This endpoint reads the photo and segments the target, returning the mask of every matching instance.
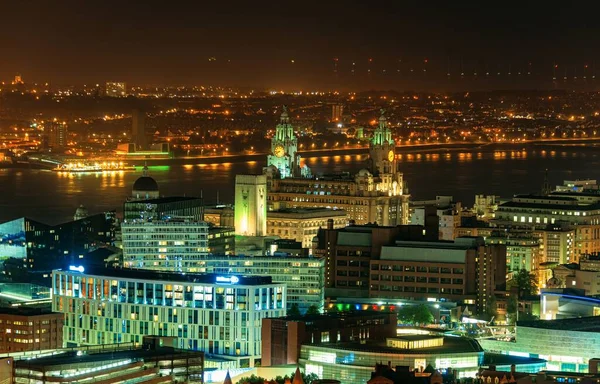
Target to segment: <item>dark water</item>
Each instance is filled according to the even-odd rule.
[[[592,147],[531,147],[525,150],[471,150],[448,152],[444,150],[401,155],[400,166],[414,200],[433,198],[437,195],[451,195],[468,207],[472,205],[476,194],[494,194],[506,197],[519,193],[539,192],[543,183],[544,171],[548,169],[551,186],[561,183],[563,179],[591,178],[600,179],[600,149]],[[57,223],[70,220],[77,206],[83,203],[93,213],[114,209],[121,211],[123,202],[130,193],[132,184],[140,176],[140,172],[127,172],[111,174],[89,174],[63,175],[48,171],[17,169],[0,169],[0,222],[24,215],[46,223]],[[219,191],[220,202],[233,202],[235,174],[260,173],[265,163],[259,162],[240,163],[197,165],[178,165],[151,167],[150,174],[157,180],[162,195],[176,195],[199,196],[202,190],[206,203],[215,203]],[[342,155],[306,159],[309,166],[317,173],[348,171],[353,172],[365,167],[366,155]]]

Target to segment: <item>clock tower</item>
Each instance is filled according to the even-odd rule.
[[[396,148],[394,140],[392,138],[391,132],[387,125],[387,120],[384,114],[384,110],[381,110],[381,115],[379,119],[379,124],[374,133],[369,146],[371,165],[371,172],[375,175],[392,174],[397,172],[397,166],[395,148]]]
[[[287,108],[284,105],[279,124],[276,127],[275,135],[271,141],[271,150],[267,160],[267,167],[273,166],[277,169],[281,178],[294,177],[300,175],[300,159],[297,153],[298,142],[297,138],[294,134],[293,128],[289,121]]]

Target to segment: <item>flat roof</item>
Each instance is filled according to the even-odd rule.
[[[517,339],[518,337],[518,329],[522,327],[554,330],[586,332],[600,332],[600,317],[592,316],[593,317],[588,317],[568,319],[548,320],[526,321],[521,321],[517,322]]]
[[[198,197],[176,196],[171,196],[167,197],[163,197],[154,199],[141,200],[129,201],[125,201],[125,205],[130,204],[135,204],[139,203],[148,204],[146,203],[155,204],[159,204],[177,202],[197,200],[202,202],[202,199]]]
[[[47,304],[49,305],[33,307],[29,306],[7,307],[0,307],[0,315],[4,315],[4,314],[8,315],[31,316],[35,316],[55,314],[63,316],[61,313],[52,312],[51,304]]]
[[[325,208],[284,208],[286,209],[281,209],[267,212],[267,218],[287,218],[297,216],[304,218],[311,218],[333,216],[345,216],[347,215],[346,211],[342,210],[337,210]]]
[[[482,353],[483,349],[478,342],[472,339],[460,337],[444,337],[444,342],[442,346],[438,346],[414,349],[408,349],[388,347],[385,341],[369,341],[368,339],[364,345],[359,342],[343,342],[331,343],[307,344],[307,346],[315,347],[328,348],[335,350],[342,350],[380,354],[382,353],[393,354],[450,354],[473,353]]]
[[[123,359],[148,358],[164,356],[181,355],[181,356],[198,354],[196,355],[201,356],[204,352],[187,350],[182,350],[166,347],[154,349],[142,349],[142,348],[127,350],[111,351],[98,353],[82,354],[78,355],[78,351],[71,351],[56,355],[38,358],[30,360],[19,360],[15,361],[17,368],[40,368],[53,366],[90,363]],[[86,347],[82,347],[83,352]]]
[[[85,276],[101,276],[119,278],[142,280],[155,280],[164,281],[165,283],[172,282],[205,283],[212,284],[216,284],[257,285],[273,284],[271,276],[246,276],[234,274],[224,274],[208,273],[204,274],[184,273],[174,273],[168,272],[137,269],[121,268],[108,268],[96,266],[78,266],[75,268],[82,268],[83,272],[66,268],[63,272]],[[239,281],[233,282],[227,280],[232,277],[236,277]],[[219,278],[224,278],[220,282]]]
[[[273,320],[292,321],[303,321],[307,322],[321,320],[331,320],[361,318],[374,318],[389,317],[392,313],[379,312],[359,311],[355,312],[352,311],[348,312],[338,312],[318,314],[296,315],[290,315],[283,317],[269,318]]]

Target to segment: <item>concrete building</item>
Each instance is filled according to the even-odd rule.
[[[495,212],[498,208],[498,204],[500,203],[500,197],[493,195],[476,195],[473,210],[479,220],[487,221],[495,218]]]
[[[521,268],[534,273],[538,270],[541,259],[539,255],[540,251],[540,244],[537,237],[533,236],[532,232],[514,232],[494,231],[486,240],[486,244],[497,244],[506,246],[506,273],[518,272]]]
[[[297,208],[295,209],[283,209],[267,212],[267,234],[273,236],[278,236],[285,239],[293,239],[302,243],[303,247],[307,248],[311,248],[313,239],[316,235],[319,228],[326,228],[329,220],[333,220],[333,228],[344,228],[348,223],[347,215],[345,211],[322,208]]]
[[[543,229],[534,231],[534,236],[538,237],[539,245],[539,258],[540,263],[567,264],[573,260],[573,256],[575,252],[575,229],[570,226],[550,225]]]
[[[585,255],[580,259],[580,263],[562,264],[553,269],[553,276],[546,285],[549,288],[569,288],[582,290],[585,296],[593,296],[600,295],[600,269],[598,265],[600,257],[596,255]]]
[[[150,199],[131,200],[124,203],[124,222],[135,220],[162,220],[174,217],[188,217],[199,222],[203,220],[203,199],[194,197],[170,197],[154,198],[149,195]],[[144,197],[146,195],[142,192]],[[140,192],[138,189],[136,192]]]
[[[235,229],[232,227],[223,227],[211,225],[209,222],[208,237],[208,250],[209,254],[218,255],[231,255],[235,254],[236,250],[235,243]]]
[[[234,210],[233,206],[229,205],[216,205],[214,206],[204,206],[204,216],[203,220],[207,222],[211,223],[218,227],[235,227]]]
[[[170,337],[145,337],[137,347],[131,344],[111,345],[105,345],[102,349],[84,348],[77,350],[56,350],[54,355],[32,359],[25,359],[14,362],[15,383],[32,384],[47,384],[59,382],[97,382],[102,383],[139,382],[156,384],[180,382],[202,384],[204,373],[204,353],[197,351],[182,350],[172,346],[177,344],[177,339]]]
[[[268,318],[262,320],[262,366],[271,366],[291,364],[298,364],[301,346],[305,344],[317,344],[333,342],[353,342],[383,340],[387,338],[396,336],[397,324],[397,314],[369,312],[347,312],[343,313],[332,313],[320,315],[290,316],[279,318]]]
[[[255,277],[188,274],[177,274],[137,270],[88,268],[72,268],[77,270],[53,270],[53,310],[64,314],[63,339],[67,346],[97,345],[128,342],[141,343],[144,336],[152,335],[178,337],[178,349],[198,350],[230,362],[230,368],[251,367],[260,362],[261,344],[261,318],[285,316],[286,310],[286,285],[273,283],[270,277]]]
[[[452,196],[436,196],[436,200],[415,201],[411,203],[411,214],[410,223],[413,225],[420,225],[425,226],[429,216],[434,212],[438,216],[439,230],[439,240],[454,240],[456,228],[461,225],[461,216],[462,206],[460,202],[454,202]]]
[[[476,312],[481,313],[487,308],[489,297],[496,292],[505,288],[506,280],[506,248],[501,245],[486,245],[482,238],[458,238],[453,242],[398,241],[393,245],[382,245],[379,259],[371,259],[370,266],[369,297],[403,298],[432,301],[444,300],[473,305]]]
[[[391,132],[387,124],[386,118],[382,113],[370,144],[370,167],[359,171],[356,175],[344,174],[326,175],[310,178],[279,178],[275,173],[266,168],[266,173],[269,177],[268,186],[268,202],[270,210],[277,210],[283,208],[316,207],[338,209],[346,211],[350,220],[354,220],[358,224],[377,223],[383,225],[394,225],[407,224],[409,220],[409,197],[403,178],[403,174],[397,170],[398,166],[395,150],[395,144],[391,137]]]
[[[211,255],[200,260],[196,272],[220,274],[221,275],[270,276],[274,283],[287,284],[287,295],[286,299],[288,309],[296,305],[301,313],[305,313],[313,305],[317,310],[322,311],[324,304],[324,280],[325,260],[320,258],[285,256],[233,256]]]
[[[12,307],[0,308],[0,353],[6,353],[49,350],[63,347],[63,315],[60,313],[52,313],[48,308],[30,307],[25,306],[21,307]]]
[[[267,177],[264,175],[236,175],[235,188],[235,229],[237,235],[250,236],[263,236],[267,235]]]
[[[326,259],[325,284],[328,292],[326,296],[368,297],[369,293],[370,261],[379,259],[381,252],[382,246],[395,244],[396,240],[402,239],[407,240],[420,240],[429,239],[428,235],[429,231],[420,226],[415,225],[399,226],[355,225],[352,221],[348,227],[334,230],[331,221],[328,227],[319,230],[313,242],[313,255]],[[437,228],[437,221],[434,225],[434,233]]]
[[[168,220],[156,220],[152,221],[136,220],[122,223],[123,267],[128,268],[134,268],[160,270],[175,272],[197,272],[199,260],[209,254],[209,226],[206,222],[175,218]]]
[[[600,252],[600,195],[596,194],[570,193],[557,193],[546,196],[525,195],[515,196],[512,200],[499,205],[494,222],[498,226],[515,228],[519,227],[531,230],[544,229],[550,224],[572,225],[575,231],[575,252],[571,261],[576,263],[581,255],[596,253]]]

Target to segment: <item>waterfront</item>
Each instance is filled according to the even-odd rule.
[[[452,151],[436,150],[399,154],[400,168],[404,173],[412,199],[419,200],[446,194],[452,195],[466,206],[472,206],[475,194],[494,194],[507,197],[517,193],[538,192],[541,188],[545,169],[549,169],[549,179],[552,186],[561,183],[563,179],[600,178],[600,151],[593,146],[529,146],[525,148],[509,150],[495,150],[490,148]],[[0,169],[0,222],[22,216],[27,216],[43,222],[58,223],[70,220],[77,206],[82,203],[93,213],[113,209],[122,210],[122,203],[130,194],[133,183],[142,174],[138,171],[91,174],[65,174],[35,169]],[[264,164],[263,160],[237,163],[199,164],[176,164],[150,167],[150,174],[157,180],[162,195],[177,195],[198,196],[202,193],[207,204],[216,203],[217,191],[221,202],[232,203],[235,174],[260,173]],[[315,174],[349,171],[354,172],[366,167],[367,155],[362,154],[311,157],[305,160]]]

